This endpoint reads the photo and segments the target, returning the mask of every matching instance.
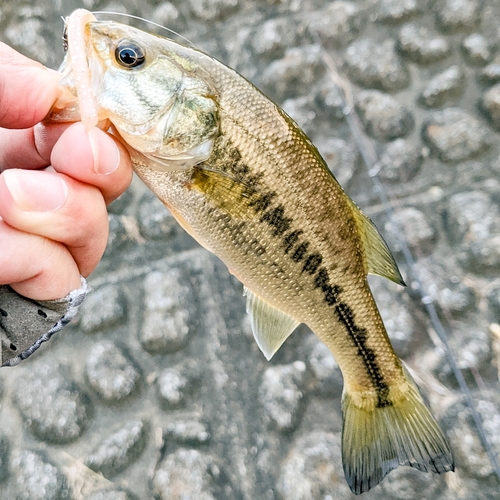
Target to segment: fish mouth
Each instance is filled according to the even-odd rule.
[[[69,53],[67,53],[61,65],[58,70],[62,75],[59,84],[59,94],[56,101],[50,110],[44,121],[50,123],[63,123],[80,121],[82,116],[80,108],[80,103],[73,70]],[[96,57],[87,55],[87,61],[90,77],[92,94],[96,100],[98,97],[104,74],[104,69]],[[98,107],[98,122],[107,118]]]
[[[64,60],[59,70],[63,74],[59,83],[59,95],[46,119],[50,122],[68,122],[81,120],[89,129],[105,117],[99,117],[99,108],[97,104],[97,96],[103,76],[103,69],[96,56],[91,37],[93,23],[98,21],[94,15],[85,9],[77,9],[65,21],[65,33],[64,37],[66,53]]]
[[[59,84],[59,95],[44,121],[50,123],[61,123],[81,121],[82,117],[80,106],[80,101],[74,79],[74,73],[69,54],[66,54],[65,58],[58,70],[62,75]],[[87,57],[87,62],[91,79],[91,88],[94,98],[98,99],[98,89],[100,88],[103,77],[104,70],[96,58],[91,57]],[[98,108],[98,122],[108,118]]]

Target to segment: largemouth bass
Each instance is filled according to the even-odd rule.
[[[371,272],[404,284],[394,259],[374,225],[343,191],[313,144],[288,115],[240,75],[217,60],[193,48],[113,21],[98,21],[79,10],[80,29],[68,31],[70,50],[61,69],[63,95],[48,118],[52,121],[73,121],[85,116],[95,121],[109,119],[113,133],[123,141],[132,156],[135,172],[169,209],[180,225],[202,245],[219,257],[244,285],[254,337],[265,356],[269,360],[300,323],[305,323],[330,348],[344,376],[342,452],[345,477],[353,492],[359,494],[378,484],[388,472],[402,464],[442,474],[455,468],[449,446],[408,372],[393,350],[365,277]],[[82,107],[92,101],[90,112]],[[71,44],[74,31],[79,39]]]

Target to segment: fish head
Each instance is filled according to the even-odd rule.
[[[147,157],[157,170],[180,170],[188,168],[207,159],[211,153],[214,139],[219,135],[219,123],[217,93],[208,74],[199,60],[210,56],[165,38],[150,34],[135,28],[111,21],[88,22],[85,28],[85,58],[89,73],[92,93],[95,100],[99,120],[109,120],[116,135],[121,138],[133,156]],[[60,84],[62,88],[61,98],[57,101],[48,117],[49,122],[63,122],[80,120],[80,114],[75,73],[72,61],[76,56],[68,52],[60,69],[63,75]]]

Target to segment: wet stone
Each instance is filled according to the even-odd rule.
[[[363,38],[354,42],[346,49],[345,56],[345,65],[349,76],[357,83],[366,87],[388,91],[390,92],[400,90],[408,86],[410,79],[408,69],[398,54],[395,49],[395,44],[393,40],[387,39],[381,42],[368,38]]]
[[[437,21],[443,31],[450,32],[454,32],[460,30],[470,30],[477,26],[480,20],[481,6],[481,2],[477,0],[445,0],[440,6],[437,11]]]
[[[309,45],[296,48],[291,48],[287,49],[283,58],[274,61],[267,66],[263,73],[261,83],[271,95],[276,97],[280,101],[286,98],[296,97],[298,95],[307,95],[313,85],[323,76],[324,70],[324,65],[321,59],[321,48],[317,45]]]
[[[455,275],[450,276],[450,272],[441,261],[436,262],[431,258],[425,258],[418,259],[411,273],[419,280],[423,287],[424,294],[430,299],[437,302],[442,310],[449,314],[456,316],[466,313],[475,307],[476,297],[472,289],[463,283],[462,279]]]
[[[163,436],[165,440],[173,440],[180,444],[194,446],[199,446],[207,443],[210,439],[210,433],[206,425],[196,420],[183,420],[181,421],[177,421],[166,425],[163,431]]]
[[[383,21],[389,23],[398,23],[406,21],[422,11],[422,7],[417,0],[379,0],[378,9],[379,18]]]
[[[500,324],[500,287],[494,287],[489,293],[487,297],[490,310],[492,314],[493,321]]]
[[[467,270],[474,272],[487,272],[498,268],[500,260],[500,210],[488,194],[478,191],[470,191],[456,194],[450,198],[445,216],[445,226],[455,250],[455,256]]]
[[[213,21],[225,18],[230,14],[233,14],[238,5],[238,0],[188,0],[189,7],[194,16],[198,17],[203,21]]]
[[[143,420],[134,420],[128,422],[117,430],[113,430],[110,435],[104,438],[100,443],[84,461],[85,465],[91,469],[102,474],[106,477],[111,477],[122,471],[140,456],[146,445],[148,436],[147,425]]]
[[[250,40],[252,48],[258,55],[262,55],[271,58],[278,58],[283,56],[287,48],[295,46],[299,44],[299,40],[298,33],[301,29],[290,29],[290,20],[285,17],[278,17],[267,20],[259,25],[256,30],[251,36]]]
[[[396,352],[399,356],[404,358],[411,354],[411,349],[414,338],[414,322],[409,310],[408,304],[401,298],[402,288],[379,277],[370,277],[369,281],[371,289],[391,342]]]
[[[461,44],[461,48],[465,58],[470,63],[475,65],[482,66],[490,60],[492,56],[492,47],[486,38],[482,35],[478,33],[474,33],[465,38]]]
[[[10,474],[9,467],[9,463],[11,446],[7,436],[2,434],[0,437],[0,483],[4,481],[9,478]]]
[[[66,478],[62,473],[48,458],[44,452],[38,451],[24,450],[19,453],[18,457],[13,460],[12,467],[18,492],[15,500],[72,500],[72,495]]]
[[[151,240],[160,239],[164,240],[172,234],[176,227],[176,223],[174,218],[161,202],[152,193],[148,192],[142,198],[140,203],[138,216],[140,231],[144,237]]]
[[[47,35],[46,22],[36,16],[25,19],[18,23],[12,23],[8,25],[4,32],[4,40],[15,47],[23,53],[34,59],[43,63],[48,66],[52,66],[58,62],[50,47],[48,42],[49,38]]]
[[[437,236],[435,230],[423,212],[413,207],[404,207],[395,212],[389,220],[384,224],[384,233],[387,237],[390,248],[394,252],[402,252],[401,240],[402,236],[412,251],[417,255],[427,255],[433,251]]]
[[[398,49],[409,59],[420,64],[429,64],[437,62],[449,56],[450,52],[450,47],[448,41],[444,38],[435,34],[425,27],[413,24],[409,24],[402,27],[399,33],[398,40]]]
[[[449,108],[435,113],[430,118],[423,123],[423,137],[427,140],[435,154],[443,161],[448,162],[459,162],[482,154],[488,150],[491,144],[491,138],[490,133],[486,126],[473,116],[467,112],[459,108]]]
[[[388,143],[380,157],[379,164],[379,176],[384,180],[392,182],[406,182],[414,178],[420,169],[422,162],[422,153],[421,148],[412,141],[408,141],[403,139],[397,139]]]
[[[382,141],[389,141],[407,135],[413,127],[414,121],[413,117],[409,110],[390,95],[374,90],[360,91],[356,97],[356,106],[367,132],[376,139]]]
[[[330,170],[341,185],[345,187],[352,178],[356,170],[359,158],[359,154],[358,150],[354,144],[348,143],[342,139],[338,139],[334,137],[321,137],[314,139],[314,143],[323,158],[326,162]]]
[[[105,253],[105,257],[113,255],[117,250],[121,248],[130,240],[128,232],[125,224],[126,216],[110,213],[108,215],[109,229],[108,240]]]
[[[175,368],[167,368],[162,372],[157,381],[157,388],[158,396],[164,407],[170,409],[178,407],[182,405],[189,394],[189,389],[192,384],[192,380],[182,374],[180,370]]]
[[[23,377],[18,377],[13,394],[13,401],[19,409],[31,431],[39,438],[45,441],[53,443],[67,443],[73,441],[79,437],[87,426],[92,410],[89,398],[74,382],[67,369],[56,363],[37,364],[33,363]]]
[[[426,474],[409,467],[399,467],[388,474],[380,484],[379,494],[376,498],[395,500],[413,500],[417,497],[423,499],[441,499],[440,493],[445,487],[445,476],[429,473]]]
[[[339,121],[344,120],[345,116],[344,111],[345,105],[344,98],[339,88],[332,80],[329,76],[328,76],[320,81],[315,97],[316,104],[319,109],[322,110],[323,115],[329,120],[337,120]]]
[[[103,399],[108,402],[118,402],[123,400],[130,396],[137,388],[141,378],[140,371],[128,354],[123,351],[117,345],[110,341],[102,341],[94,345],[90,350],[86,360],[85,371],[86,378],[89,384],[96,393]]]
[[[429,108],[441,107],[445,104],[453,103],[461,97],[464,91],[465,83],[465,74],[459,66],[454,65],[435,76],[429,81],[419,97],[420,103]]]
[[[458,367],[461,371],[469,384],[475,384],[475,375],[478,373],[484,375],[488,372],[491,367],[491,354],[492,348],[490,336],[486,332],[473,328],[465,327],[458,329],[454,327],[454,335],[449,338],[450,347]],[[440,360],[437,364],[434,371],[436,376],[448,386],[459,386],[448,362],[446,352],[439,350]]]
[[[500,84],[497,84],[483,94],[481,101],[481,106],[484,111],[491,122],[497,129],[500,129]]]
[[[288,453],[282,464],[277,486],[281,500],[341,499],[348,499],[355,498],[344,479],[342,467],[341,442],[340,434],[321,432],[312,432],[298,439]]]
[[[465,474],[474,478],[485,478],[494,474],[492,465],[479,439],[474,421],[469,407],[465,400],[461,400],[448,408],[441,421],[443,427],[450,439],[457,466]],[[500,454],[500,398],[498,392],[494,390],[488,390],[474,396],[476,408],[482,419],[485,432],[496,454]],[[486,496],[477,498],[490,498]]]
[[[187,279],[179,269],[173,268],[164,273],[159,271],[149,273],[144,280],[144,320],[141,328],[140,339],[144,349],[151,353],[160,353],[165,354],[175,352],[185,347],[191,327],[196,317],[196,307],[193,295]]]
[[[480,74],[480,79],[484,82],[491,85],[492,84],[500,83],[500,56],[496,56],[494,60],[491,63],[484,67]]]
[[[445,280],[444,287],[440,289],[437,295],[437,301],[442,310],[451,313],[455,316],[462,314],[476,307],[476,296],[473,290],[462,282],[458,277],[454,276]]]
[[[489,476],[485,478],[475,479],[462,474],[459,476],[460,486],[458,491],[454,488],[446,488],[439,497],[439,500],[488,500],[497,499],[499,488],[499,481],[497,476]],[[456,473],[460,474],[458,467]]]
[[[134,196],[131,189],[127,189],[126,191],[111,203],[108,207],[108,212],[113,214],[118,215],[122,214],[127,211],[127,210],[133,201]]]
[[[121,489],[106,489],[100,491],[94,492],[84,497],[84,500],[137,500],[137,498],[129,492],[125,490]]]
[[[363,21],[363,17],[359,8],[354,3],[343,1],[335,1],[327,4],[324,8],[313,13],[309,25],[311,29],[317,32],[325,46],[344,46],[354,40],[360,30]]]
[[[339,366],[335,359],[326,345],[314,336],[312,336],[310,341],[313,345],[312,349],[308,357],[308,361],[310,365],[312,373],[316,379],[319,392],[323,395],[329,397],[337,397],[341,395],[343,386],[343,377]]]
[[[126,320],[126,300],[123,293],[119,285],[107,285],[94,290],[87,297],[81,307],[81,317],[80,326],[83,331],[87,333],[113,328],[123,324]]]
[[[316,113],[313,109],[314,105],[310,96],[303,96],[301,97],[288,99],[282,103],[281,107],[299,126],[302,130],[308,134],[315,129],[316,125],[315,121],[316,117]]]
[[[229,500],[238,497],[226,476],[224,472],[211,456],[198,451],[180,448],[174,453],[166,456],[160,463],[153,477],[153,486],[156,497],[160,500],[185,500],[189,499],[204,500]]]
[[[160,24],[162,26],[171,26],[179,20],[180,15],[178,10],[171,2],[165,1],[158,5],[154,10],[151,16],[151,19],[154,19],[156,23]]]
[[[300,387],[304,380],[306,367],[303,362],[298,361],[290,365],[273,366],[269,368],[264,372],[262,381],[259,391],[259,401],[265,411],[269,423],[280,431],[284,432],[292,430],[296,424],[300,406],[303,395]]]

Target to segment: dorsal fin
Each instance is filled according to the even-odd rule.
[[[374,224],[359,208],[353,201],[349,199],[350,204],[352,211],[363,245],[367,273],[379,275],[385,277],[398,284],[406,286],[392,254],[387,245]]]
[[[247,302],[246,306],[247,312],[250,314],[252,330],[257,343],[267,360],[270,360],[275,353],[300,323],[290,316],[271,305],[245,287],[245,292],[247,296]]]

